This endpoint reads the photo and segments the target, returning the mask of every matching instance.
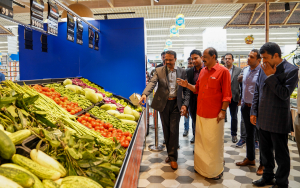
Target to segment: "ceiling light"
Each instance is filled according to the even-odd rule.
[[[222,17],[185,17],[185,19],[227,19],[232,17],[226,16]],[[173,17],[175,18],[152,18],[144,19],[147,21],[155,21],[170,20],[174,20],[177,18]]]
[[[94,20],[94,16],[92,11],[91,10],[91,9],[86,6],[82,4],[76,3],[77,4],[72,4],[67,7],[70,9],[78,15],[86,20]],[[67,12],[65,9],[62,14],[61,19],[63,21],[67,21]]]
[[[285,3],[285,12],[289,12],[290,10],[290,4],[289,3]]]
[[[160,1],[158,0],[153,0],[157,3]]]
[[[150,29],[147,29],[148,31],[153,30],[170,30],[170,28],[154,28]],[[183,29],[198,29],[201,27],[186,27]],[[184,28],[180,28],[178,29],[182,29]]]

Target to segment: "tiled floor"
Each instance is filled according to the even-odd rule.
[[[226,164],[225,163],[224,175],[222,179],[217,181],[206,178],[194,172],[193,149],[195,146],[188,141],[192,138],[192,132],[190,131],[188,137],[183,137],[182,135],[184,127],[183,124],[184,121],[182,117],[180,125],[180,145],[178,163],[179,166],[177,171],[172,170],[169,164],[165,163],[164,161],[167,156],[166,150],[159,152],[152,152],[148,150],[148,145],[154,144],[154,129],[150,129],[150,132],[146,139],[146,146],[144,149],[140,171],[138,188],[162,188],[166,187],[183,188],[207,187],[212,188],[246,188],[255,187],[251,184],[253,180],[261,178],[256,175],[256,167],[236,167],[235,162],[243,160],[246,155],[245,147],[243,148],[236,148],[234,144],[231,141],[230,128],[230,124],[229,122],[225,124],[225,133],[224,137],[225,143],[224,145],[225,149],[224,157]],[[289,145],[291,160],[291,169],[289,178],[290,182],[290,187],[295,188],[300,188],[300,160],[295,141],[289,141]],[[163,138],[161,127],[159,130],[159,143],[162,144]],[[257,154],[256,159],[260,158]]]

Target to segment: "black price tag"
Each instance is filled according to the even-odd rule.
[[[95,32],[95,48],[93,49],[98,50],[99,50],[99,43],[98,45],[99,41],[99,33],[97,32]]]
[[[25,28],[24,31],[25,47],[25,49],[28,49],[33,50],[33,42],[32,35],[32,31],[31,29]]]
[[[72,16],[69,14],[67,14],[67,40],[72,41],[70,42],[74,42],[74,35],[75,21],[73,17],[74,16]]]
[[[43,22],[43,18],[44,4],[43,0],[32,0],[30,1],[31,9],[30,7],[31,19],[31,26],[36,28],[43,29],[44,29]]]
[[[1,0],[0,3],[0,14],[5,16],[6,17],[13,18],[13,11],[12,4],[12,0]]]
[[[89,48],[92,48],[93,50],[94,46],[93,45],[94,33],[92,29],[92,28],[89,27],[88,30],[89,30],[88,34],[89,32]]]
[[[51,1],[53,0],[49,0],[48,3],[48,28],[47,26],[48,33],[56,36],[58,35],[58,21],[59,15],[58,8],[56,4]]]
[[[79,22],[77,19],[77,42],[76,40],[77,44],[78,44],[82,45],[83,43],[83,36],[82,38],[83,34],[83,26],[80,20]]]

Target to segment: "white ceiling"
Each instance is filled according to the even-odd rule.
[[[185,29],[180,29],[180,37],[171,37],[173,44],[171,49],[175,50],[178,53],[183,53],[183,47],[195,47],[200,50],[202,50],[203,43],[202,32],[208,27],[224,27],[229,20],[242,5],[237,3],[233,4],[200,4],[178,5],[166,5],[160,6],[159,3],[154,6],[140,6],[116,8],[92,8],[93,14],[102,13],[125,12],[135,12],[135,14],[108,15],[108,19],[144,17],[147,31],[147,54],[160,54],[163,50],[165,46],[165,40],[170,39],[169,34],[169,27],[175,24],[175,16],[183,13],[186,19]],[[244,39],[248,34],[253,34],[255,39],[254,42],[254,47],[259,48],[264,42],[264,29],[227,29],[227,45],[228,51],[248,51],[253,48],[253,45],[249,45],[245,44]],[[276,42],[280,45],[290,45],[296,43],[296,35],[298,28],[286,28],[284,29],[270,29],[270,41]],[[14,19],[29,24],[29,13],[14,13]],[[17,25],[0,18],[0,24],[6,26]],[[0,46],[4,46],[8,44],[1,43],[2,42],[6,41],[4,37],[0,37]],[[104,19],[104,16],[96,16],[95,19]],[[46,19],[47,12],[44,12],[44,18]],[[21,0],[21,2],[29,2],[29,0]],[[0,50],[8,50],[6,49],[0,48]]]

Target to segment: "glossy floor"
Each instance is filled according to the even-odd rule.
[[[225,124],[224,147],[225,151],[224,155],[225,163],[224,175],[222,179],[217,181],[205,178],[197,173],[194,172],[194,168],[193,151],[194,145],[189,142],[192,137],[191,128],[187,137],[182,136],[184,128],[183,123],[184,121],[182,117],[180,125],[180,148],[178,151],[179,155],[178,162],[179,167],[177,171],[172,170],[169,164],[165,163],[164,161],[167,156],[166,150],[159,152],[152,152],[148,150],[148,145],[154,144],[154,129],[150,129],[150,133],[146,139],[146,146],[144,149],[140,171],[138,188],[162,188],[166,187],[185,188],[205,187],[214,188],[247,188],[254,187],[251,182],[260,178],[261,177],[256,175],[256,170],[258,166],[254,167],[239,167],[235,165],[235,162],[243,160],[246,156],[246,152],[245,148],[237,148],[231,141],[230,128],[230,124],[229,122]],[[293,188],[300,188],[300,160],[295,141],[289,141],[289,145],[291,160],[291,169],[289,178],[290,182],[289,186]],[[162,144],[163,140],[162,130],[160,127],[159,132],[159,143]],[[259,158],[257,149],[256,159]]]

